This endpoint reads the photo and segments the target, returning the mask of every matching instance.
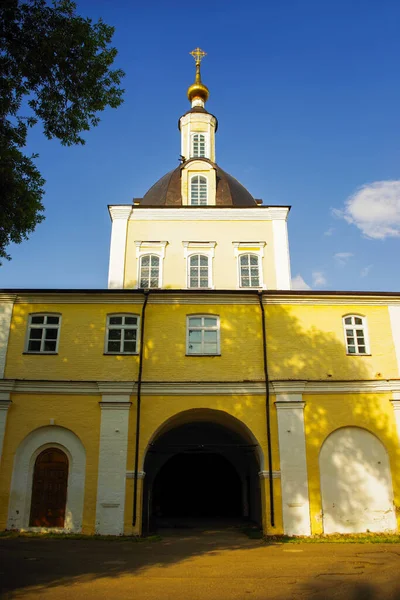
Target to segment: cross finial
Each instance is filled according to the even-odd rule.
[[[200,64],[202,60],[206,55],[207,53],[202,50],[198,47],[196,49],[189,53],[193,56],[194,60],[195,58],[196,66],[199,65],[201,65]]]

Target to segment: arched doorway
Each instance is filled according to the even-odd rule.
[[[220,411],[205,410],[201,411],[188,411],[160,431],[148,448],[144,464],[145,480],[143,499],[142,529],[144,534],[162,527],[195,527],[204,523],[217,522],[221,526],[245,520],[261,525],[261,507],[259,473],[262,468],[259,462],[259,446],[238,420],[228,415],[217,415]]]
[[[31,508],[29,525],[35,527],[64,527],[68,477],[68,459],[65,453],[57,448],[48,448],[40,453],[36,459],[34,469],[32,487]]]
[[[319,459],[324,533],[353,533],[370,531],[377,532],[396,529],[396,520],[394,511],[392,482],[388,454],[380,440],[367,430],[356,427],[344,427],[333,432],[325,441],[321,449]]]

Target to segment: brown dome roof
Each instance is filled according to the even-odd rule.
[[[182,206],[181,187],[181,170],[189,161],[169,172],[156,182],[148,191],[140,201],[140,206],[164,206],[177,207]],[[213,164],[216,171],[216,206],[237,207],[255,207],[259,204],[242,184],[215,164],[211,163],[206,159],[201,159]]]

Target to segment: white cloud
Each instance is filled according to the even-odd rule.
[[[345,266],[348,262],[350,258],[354,256],[354,254],[349,252],[339,252],[334,255],[334,258],[339,266]]]
[[[388,237],[396,237],[400,236],[400,180],[394,180],[390,181],[379,181],[363,186],[345,201],[344,210],[333,209],[332,211],[335,216],[345,219],[348,223],[356,225],[366,237],[373,239],[384,239]]]
[[[312,274],[313,282],[313,286],[322,286],[326,284],[327,282],[326,278],[323,272],[321,271],[313,271]]]
[[[303,277],[299,274],[292,278],[291,286],[293,290],[308,290],[312,288],[304,281]]]
[[[370,264],[362,269],[360,275],[362,277],[367,277],[369,274],[373,266],[374,265]]]
[[[330,227],[329,229],[324,232],[324,236],[332,236],[332,235],[335,230],[333,227]]]

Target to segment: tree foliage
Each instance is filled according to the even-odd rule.
[[[34,162],[37,155],[28,156],[24,154],[29,128],[41,121],[45,136],[49,139],[57,138],[64,145],[85,144],[81,134],[99,123],[98,114],[108,106],[114,108],[121,104],[123,91],[118,87],[124,74],[121,70],[111,69],[118,50],[110,46],[115,29],[100,20],[95,23],[76,14],[76,4],[70,0],[55,0],[51,6],[44,0],[2,0],[0,7],[0,258],[10,258],[5,249],[10,242],[20,243],[44,219],[42,199],[44,192],[44,181]]]

